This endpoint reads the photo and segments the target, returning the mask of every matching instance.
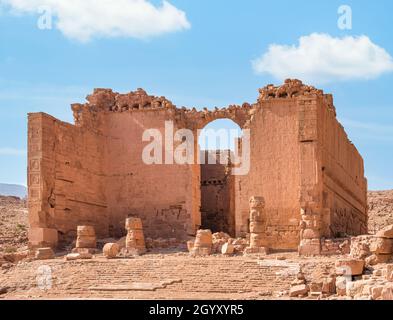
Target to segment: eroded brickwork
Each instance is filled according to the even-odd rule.
[[[44,244],[54,246],[60,241],[69,241],[75,237],[77,225],[93,225],[98,237],[120,237],[125,235],[124,223],[129,216],[142,218],[146,238],[183,238],[194,234],[202,225],[203,210],[214,207],[231,213],[232,220],[223,222],[234,235],[246,237],[249,233],[249,199],[256,195],[264,198],[264,243],[271,249],[297,249],[300,242],[300,225],[302,213],[317,216],[320,222],[317,232],[310,232],[321,237],[342,237],[366,232],[366,195],[367,183],[364,177],[363,160],[337,120],[332,97],[297,80],[288,80],[281,86],[270,85],[260,90],[259,100],[253,104],[233,105],[221,109],[196,111],[196,109],[178,108],[165,98],[151,96],[141,89],[127,94],[120,94],[108,89],[97,89],[87,99],[88,103],[72,105],[75,121],[75,125],[67,124],[43,113],[29,114],[29,190],[30,244],[34,246]],[[143,150],[149,142],[143,141],[143,133],[148,129],[154,129],[164,137],[168,134],[165,121],[172,121],[174,133],[177,129],[190,129],[194,134],[194,156],[199,155],[197,132],[212,121],[224,118],[231,119],[250,133],[250,171],[246,176],[228,176],[228,189],[223,193],[230,194],[214,201],[203,196],[204,173],[197,161],[193,164],[158,164],[148,165],[142,161]],[[170,155],[171,148],[164,146],[162,150],[164,159]],[[318,245],[320,239],[306,239]],[[221,173],[216,182],[223,181]],[[174,142],[173,149],[182,142]],[[213,219],[217,225],[219,214]]]
[[[218,232],[224,232],[233,236],[235,235],[235,213],[231,204],[235,200],[234,186],[232,177],[230,164],[222,164],[218,161],[214,164],[209,164],[208,158],[210,154],[216,154],[215,159],[219,160],[220,151],[203,151],[200,156],[206,158],[205,164],[201,164],[201,220],[203,229],[210,229],[213,233]]]
[[[99,236],[103,237],[108,235],[108,214],[104,186],[103,153],[104,147],[101,143],[102,136],[98,133],[65,123],[45,114],[29,114],[29,175],[28,179],[29,189],[29,215],[31,230],[30,241],[39,244],[39,240],[32,240],[33,235],[56,233],[60,242],[63,240],[68,241],[75,238],[77,225],[94,225]],[[49,242],[57,242],[57,240],[49,240]]]

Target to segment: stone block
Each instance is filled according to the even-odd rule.
[[[222,247],[221,252],[224,255],[232,255],[234,252],[234,245],[229,243],[225,243]]]
[[[306,284],[301,284],[303,285],[297,285],[290,288],[289,296],[292,297],[299,297],[306,296],[308,293],[310,289],[309,288]]]
[[[126,241],[126,247],[127,249],[134,248],[145,248],[145,243],[144,239],[138,239],[128,238],[127,236]]]
[[[377,232],[376,237],[384,238],[393,239],[393,225],[390,225],[381,230]]]
[[[47,247],[49,248],[40,248],[36,249],[35,258],[38,260],[45,260],[54,259],[54,253],[52,249],[53,248]]]
[[[76,242],[76,248],[95,248],[96,246],[96,240],[95,238],[89,239],[84,239],[86,238],[80,239],[78,238]]]
[[[213,241],[212,236],[212,232],[209,230],[198,230],[196,236],[194,247],[207,247],[212,246]]]
[[[376,254],[392,254],[393,252],[393,239],[383,238],[377,238],[373,240],[370,245],[370,251]]]
[[[366,296],[370,295],[370,288],[367,284],[369,283],[365,280],[359,280],[357,281],[351,281],[347,282],[346,287],[346,295],[351,297],[362,296]]]
[[[370,246],[370,245],[374,238],[374,236],[370,235],[365,235],[367,236],[363,236],[353,237],[351,239],[350,252],[350,256],[353,258],[359,259],[363,259],[371,255]]]
[[[372,255],[367,257],[365,260],[366,265],[370,265],[371,266],[383,263],[387,263],[391,260],[392,256],[391,254],[374,254]]]
[[[78,226],[77,229],[77,234],[78,236],[89,237],[95,237],[95,231],[94,227],[90,226]]]
[[[321,253],[321,244],[320,239],[305,239],[301,241],[301,242],[298,249],[299,255],[304,256],[309,256],[320,255]]]
[[[31,228],[45,228],[47,224],[47,215],[45,211],[34,210],[34,209],[30,204],[29,209],[29,224]]]
[[[144,235],[143,230],[138,230],[132,229],[128,231],[127,238],[129,239],[140,240],[144,240]]]
[[[384,288],[383,286],[376,286],[371,288],[371,295],[373,300],[377,300],[378,299],[382,296],[382,292]]]
[[[335,287],[336,287],[336,291],[337,295],[342,296],[346,296],[347,292],[347,287],[348,277],[347,277],[340,276],[336,278]]]
[[[56,229],[44,228],[31,228],[29,231],[29,245],[34,248],[39,247],[47,246],[53,248],[57,247],[58,241],[58,232]]]
[[[310,229],[305,229],[302,234],[302,238],[305,239],[316,239],[320,237],[320,232],[318,230]]]
[[[143,229],[142,220],[140,218],[136,218],[132,217],[126,219],[125,226],[126,230],[141,230]]]
[[[263,247],[267,246],[266,237],[266,235],[265,234],[255,233],[251,233],[250,236],[250,247]]]
[[[332,276],[324,279],[322,285],[322,293],[325,294],[329,295],[337,293],[336,292],[336,278]]]
[[[393,299],[393,286],[388,285],[383,288],[381,295],[381,299],[383,300],[392,301]]]
[[[322,293],[323,281],[314,281],[312,282],[311,282],[309,286],[311,294],[312,293]]]
[[[211,247],[197,247],[193,246],[195,247],[190,251],[191,256],[206,256],[211,255],[212,252]]]
[[[336,261],[335,265],[336,269],[336,274],[340,275],[351,276],[355,276],[362,275],[363,273],[364,267],[365,265],[365,261],[361,259],[343,259]]]
[[[137,256],[142,255],[146,253],[146,248],[144,247],[131,247],[129,248],[125,248],[121,250],[121,254],[126,257],[133,256]]]
[[[80,260],[85,260],[92,259],[92,254],[88,253],[70,253],[72,254],[68,254],[65,258],[67,261]]]

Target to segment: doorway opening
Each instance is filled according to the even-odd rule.
[[[242,135],[242,130],[234,121],[227,119],[220,119],[212,122],[205,126],[200,135],[198,140],[201,160],[201,179],[200,183],[201,193],[201,205],[200,205],[202,229],[209,229],[213,232],[224,232],[234,237],[235,235],[235,193],[234,176],[231,175],[231,153],[235,152],[235,147]]]

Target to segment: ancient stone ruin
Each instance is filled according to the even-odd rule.
[[[96,241],[96,236],[94,227],[90,226],[78,226],[77,229],[77,234],[76,247],[74,250],[75,252],[79,252],[83,251],[90,252],[94,253],[96,249],[97,244]]]
[[[125,248],[127,253],[136,254],[143,254],[146,250],[146,248],[144,236],[142,223],[141,219],[137,218],[127,218],[125,227],[127,231],[126,244]]]
[[[375,213],[368,216],[367,187],[362,158],[337,120],[332,96],[296,80],[288,80],[281,86],[269,85],[261,89],[257,102],[199,111],[194,108],[178,108],[165,98],[151,96],[141,89],[127,94],[116,93],[109,89],[95,89],[84,104],[72,104],[76,124],[68,124],[43,113],[29,114],[28,167],[28,205],[29,227],[25,229],[15,220],[6,235],[20,246],[14,249],[1,239],[0,256],[0,296],[21,298],[34,296],[52,298],[60,297],[134,299],[270,299],[393,300],[393,230],[391,210],[384,209],[391,198],[382,198],[379,192],[374,194],[378,201],[369,202]],[[224,118],[233,120],[243,130],[243,137],[235,140],[236,150],[199,150],[198,134],[209,122]],[[159,137],[158,153],[162,158],[147,164],[143,156],[152,132]],[[249,169],[237,175],[240,165],[231,160],[238,150],[242,159],[248,154]],[[178,164],[173,154],[181,144],[187,144],[187,161]],[[44,281],[49,274],[55,286],[50,291]],[[189,140],[178,132],[190,133],[195,139]],[[19,240],[25,238],[28,231],[28,243]]]
[[[250,246],[246,250],[247,253],[268,253],[268,245],[266,241],[266,233],[264,207],[265,205],[263,197],[252,197],[250,200]]]
[[[98,239],[111,237],[117,239],[125,236],[124,223],[129,216],[138,217],[143,225],[143,232],[137,228],[128,228],[127,245],[142,248],[142,235],[150,239],[175,239],[185,242],[200,229],[209,229],[214,232],[223,231],[233,238],[250,238],[249,250],[298,250],[303,254],[318,254],[330,248],[339,248],[333,240],[367,233],[367,186],[362,158],[337,119],[332,96],[296,80],[288,80],[281,86],[269,85],[259,90],[260,94],[256,103],[230,106],[213,110],[177,107],[164,97],[151,96],[141,89],[125,94],[116,93],[109,89],[95,89],[85,103],[72,104],[75,124],[65,123],[45,113],[30,113],[28,119],[28,199],[30,230],[29,235],[30,248],[55,247],[72,243],[78,236],[77,249],[93,246],[93,235],[87,244],[77,226],[92,226]],[[197,137],[197,132],[215,119],[231,119],[250,134],[250,169],[247,175],[231,175],[227,165],[189,164],[147,164],[142,161],[142,153],[148,142],[143,141],[143,133],[152,127],[165,137],[166,122],[172,121],[175,129],[190,129]],[[194,140],[195,157],[199,156],[198,141]],[[181,143],[175,140],[173,148]]]

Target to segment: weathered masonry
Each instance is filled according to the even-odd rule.
[[[249,199],[253,196],[263,197],[265,202],[263,236],[270,249],[296,249],[302,239],[328,238],[364,234],[367,230],[366,180],[364,176],[363,160],[355,147],[348,139],[344,129],[337,120],[332,96],[296,80],[288,80],[279,87],[270,85],[260,90],[258,101],[253,104],[234,105],[221,109],[196,111],[196,109],[178,108],[165,98],[150,96],[142,89],[126,94],[120,94],[108,89],[97,89],[87,97],[87,104],[72,104],[75,124],[64,123],[45,113],[28,114],[28,168],[30,239],[30,246],[55,245],[74,239],[77,225],[94,225],[98,237],[119,237],[125,235],[124,222],[127,217],[136,216],[143,220],[146,236],[153,238],[184,238],[195,233],[200,226],[213,223],[217,228],[225,228],[235,236],[246,236],[249,232]],[[228,176],[221,166],[201,169],[200,164],[147,165],[142,160],[142,152],[147,143],[142,140],[143,131],[150,128],[159,129],[164,137],[165,121],[174,121],[174,130],[186,128],[196,133],[215,119],[230,119],[250,132],[250,172],[242,176]],[[215,198],[201,197],[201,190],[210,189],[220,193]],[[215,217],[210,208],[216,208],[223,220],[220,225],[220,216]],[[196,138],[194,154],[199,154]]]

